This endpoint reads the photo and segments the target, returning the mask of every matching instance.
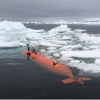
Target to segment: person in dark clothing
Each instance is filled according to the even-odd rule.
[[[35,53],[35,49],[32,49],[32,52]]]
[[[55,66],[58,66],[58,63],[53,62],[54,67]]]
[[[35,49],[32,49],[32,52],[37,55],[37,51],[36,53]]]

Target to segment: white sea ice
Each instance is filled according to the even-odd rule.
[[[79,29],[75,29],[74,32],[79,32],[79,33],[87,30]]]
[[[45,52],[45,49],[40,49],[40,52]]]
[[[20,47],[20,42],[18,41],[13,41],[11,42],[0,42],[0,48],[9,47]],[[21,44],[21,46],[22,46],[22,45]]]
[[[72,61],[74,59],[69,57],[62,55],[64,56],[60,56],[62,57],[58,60],[65,61]]]
[[[69,62],[69,65],[73,65],[78,64],[81,62],[78,60],[73,60]]]
[[[95,62],[95,64],[100,66],[100,59],[96,59]]]
[[[66,45],[67,43],[68,42],[64,41],[52,40],[52,43],[62,45]]]
[[[42,35],[39,33],[28,33],[30,34],[26,34],[26,39],[32,40],[36,41],[37,39],[37,41],[42,40],[43,40]]]
[[[83,34],[78,38],[82,41],[87,41],[87,42],[91,41],[92,43],[95,42],[97,43],[98,41],[100,44],[100,37],[90,36],[87,34],[85,33]]]
[[[38,30],[27,28],[27,33],[44,33],[46,31],[42,29],[39,30],[38,28]]]
[[[54,47],[49,47],[46,49],[51,50],[57,49]]]
[[[82,47],[82,50],[88,50],[90,49],[86,47]]]
[[[56,53],[58,51],[54,50],[49,50],[46,52],[51,54],[52,53]]]
[[[86,72],[90,72],[95,73],[100,72],[100,45],[99,47],[100,41],[100,37],[96,37],[95,35],[90,35],[86,33],[81,33],[81,32],[86,30],[77,29],[73,31],[66,25],[61,25],[46,32],[46,31],[42,29],[40,30],[35,30],[27,28],[21,23],[20,22],[2,21],[4,22],[0,22],[0,47],[17,47],[26,45],[27,41],[28,42],[33,46],[38,46],[41,48],[43,45],[43,49],[40,49],[40,52],[49,54],[53,54],[53,57],[59,58],[60,59],[57,59],[58,61],[63,62],[66,64],[68,64]],[[76,58],[92,58],[96,59],[94,63],[92,64],[87,64],[83,62],[82,63],[78,60],[73,60]],[[78,43],[75,46],[74,43],[76,40],[81,41],[79,42],[83,43],[82,45]],[[82,24],[85,22],[73,22],[73,24],[78,23],[78,24]],[[89,45],[85,47],[84,43],[85,44]],[[86,24],[92,24],[90,22]],[[61,51],[59,55],[58,51]],[[76,52],[72,50],[77,50]],[[70,57],[75,57],[74,59]],[[93,50],[88,50],[88,49],[92,49]],[[73,40],[76,39],[75,41]],[[81,46],[83,45],[83,47]],[[58,57],[62,57],[60,58]],[[63,51],[64,50],[66,51]]]
[[[51,47],[49,46],[53,47],[56,45],[54,44],[50,43],[52,42],[45,41],[43,41],[39,43],[39,45],[44,46]]]
[[[63,46],[60,48],[58,49],[62,50],[66,50],[71,49],[72,45],[67,45],[69,46]]]
[[[68,21],[64,20],[53,21],[43,22],[46,24],[65,24],[63,25],[68,24],[80,24],[93,25],[100,25],[100,17],[99,19],[97,18],[93,19],[88,19],[73,21],[75,20],[70,21],[66,20]],[[42,24],[42,23],[41,22],[41,24]]]
[[[71,46],[72,49],[82,49],[82,45],[78,44],[76,45]]]
[[[89,46],[90,49],[98,49],[100,47],[98,46]]]
[[[52,33],[62,33],[70,31],[70,27],[69,29],[67,25],[61,25],[57,27],[52,29],[49,31],[47,32]]]
[[[16,47],[20,46],[20,43],[26,42],[26,37],[25,39],[26,31],[26,27],[24,27],[24,25],[22,23],[18,22],[6,21],[2,21],[4,22],[0,22],[0,40],[1,42],[0,47]]]
[[[100,58],[100,50],[98,51],[90,50],[86,50],[88,51],[63,51],[59,53],[63,56],[70,57],[83,58]]]
[[[27,30],[26,39],[29,39],[31,42],[31,40],[36,41],[43,40],[43,37],[41,33],[45,32],[44,31],[43,29],[39,30],[35,30],[28,28]]]
[[[72,39],[71,36],[63,36],[63,37],[59,39],[63,40],[71,40]]]
[[[78,64],[75,66],[79,69],[85,71],[83,72],[96,73],[100,72],[100,66],[99,66],[95,64],[87,64],[83,62],[83,63]]]
[[[25,46],[27,44],[25,43],[20,43],[20,46]]]
[[[53,54],[54,57],[60,57],[60,54],[54,53],[56,54]]]

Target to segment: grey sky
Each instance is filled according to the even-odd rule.
[[[52,17],[100,17],[100,0],[0,0],[0,18],[35,18]]]

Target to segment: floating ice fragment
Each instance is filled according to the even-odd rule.
[[[59,39],[63,40],[71,40],[72,39],[71,36],[63,36],[63,37]]]
[[[22,43],[26,42],[26,36],[25,38],[26,32],[26,27],[20,22],[5,21],[1,22],[0,23],[0,41],[2,41],[0,45],[0,47],[19,47],[20,45],[20,43]]]
[[[54,47],[49,47],[46,49],[51,50],[57,49]]]
[[[69,29],[67,25],[61,25],[57,27],[52,29],[49,31],[47,32],[52,33],[62,33],[70,31],[70,27]]]
[[[1,42],[0,44],[0,48],[9,47],[20,47],[20,42],[18,41],[14,41],[10,42]]]
[[[78,44],[70,47],[73,49],[82,49],[82,45]]]
[[[86,50],[88,51],[63,51],[59,53],[63,56],[70,57],[83,58],[100,58],[100,51]]]
[[[55,57],[60,57],[60,54],[56,54],[58,53],[52,55]]]
[[[81,62],[78,60],[73,60],[68,63],[74,66],[75,64],[79,64]]]
[[[40,52],[45,52],[45,49],[40,49]]]
[[[100,66],[100,59],[96,59],[95,62],[95,64]]]

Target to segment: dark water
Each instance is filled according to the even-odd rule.
[[[76,29],[80,29],[87,30],[83,32],[87,33],[92,34],[100,34],[100,25],[69,25],[67,26],[73,30]]]
[[[100,90],[100,82],[99,78],[92,78],[92,80],[90,81],[84,81],[84,83],[86,84],[82,85],[77,82],[68,84],[64,84],[60,81],[69,77],[65,77],[65,76],[50,72],[42,68],[42,67],[30,60],[27,60],[27,57],[21,54],[21,51],[28,48],[24,47],[20,47],[22,48],[13,48],[13,50],[11,49],[0,49],[1,52],[0,57],[0,94],[0,98],[21,98],[35,98],[33,99],[40,98],[46,98],[50,99],[55,98],[53,99],[72,98],[100,98],[99,92]],[[74,74],[75,76],[78,72],[78,70],[74,68],[70,68]],[[5,54],[3,57],[3,53],[5,52]]]
[[[50,24],[49,25],[43,24],[34,24],[28,23],[30,24],[24,24],[27,28],[36,29],[43,29],[47,31],[51,30],[51,29],[56,27],[60,25]]]
[[[68,98],[75,99],[83,99],[100,98],[100,78],[90,77],[93,80],[88,81],[84,81],[84,85],[79,84],[78,82],[66,84],[63,84],[61,81],[68,78],[68,77],[54,73],[48,71],[44,69],[33,61],[27,59],[27,57],[22,54],[21,55],[21,51],[27,49],[27,47],[19,47],[21,48],[16,48],[0,49],[0,99],[4,98],[9,99],[24,99],[28,98],[35,99],[70,99]],[[78,70],[75,68],[70,68],[74,75],[76,75],[78,74]],[[44,28],[43,27],[48,30],[45,25],[40,27]],[[49,28],[50,29],[55,26],[50,25]],[[37,27],[38,29],[40,26],[40,24],[38,28],[38,24]]]

